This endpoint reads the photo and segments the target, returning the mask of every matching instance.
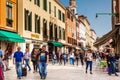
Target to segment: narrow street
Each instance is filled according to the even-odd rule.
[[[49,64],[48,67],[48,74],[46,80],[118,80],[120,79],[119,75],[117,78],[115,75],[108,76],[106,72],[102,70],[98,69],[97,70],[94,65],[93,72],[92,76],[90,73],[89,75],[89,71],[86,75],[85,70],[85,65],[83,68],[80,64],[77,68],[76,64],[75,66],[72,66],[68,64],[66,66],[62,65],[61,66],[57,64],[55,65]],[[11,69],[12,70],[5,72],[5,80],[18,80],[17,77],[14,66],[12,64]],[[32,69],[31,71],[28,71],[28,73],[27,77],[24,77],[20,80],[41,80],[39,74],[39,72],[33,73]],[[120,75],[120,73],[117,74]],[[31,66],[32,68],[32,65]]]

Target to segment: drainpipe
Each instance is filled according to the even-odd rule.
[[[16,0],[16,30],[18,34],[18,0]]]

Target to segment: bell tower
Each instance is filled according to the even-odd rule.
[[[78,13],[76,11],[76,0],[70,0],[69,4],[70,2],[70,6],[69,6],[73,13],[74,14]]]

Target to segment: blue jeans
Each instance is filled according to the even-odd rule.
[[[70,58],[70,64],[74,65],[74,59],[72,58]]]
[[[16,72],[18,77],[21,77],[22,75],[22,62],[16,62]]]
[[[46,63],[44,62],[40,62],[39,65],[39,72],[41,76],[45,78],[47,74],[46,67]]]
[[[86,61],[86,71],[87,71],[89,64],[90,66],[90,72],[92,72],[92,61]]]
[[[65,66],[66,62],[66,58],[63,58],[64,64]]]
[[[52,59],[52,63],[54,66],[55,62],[55,59]]]
[[[29,61],[29,59],[25,59],[25,64],[26,62],[25,67],[29,66],[28,67],[30,71],[31,69],[28,63]]]
[[[115,65],[116,64],[112,61],[110,61],[109,74],[113,73],[116,74]]]

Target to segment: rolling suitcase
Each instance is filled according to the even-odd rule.
[[[27,68],[26,67],[22,67],[22,76],[27,76]]]

